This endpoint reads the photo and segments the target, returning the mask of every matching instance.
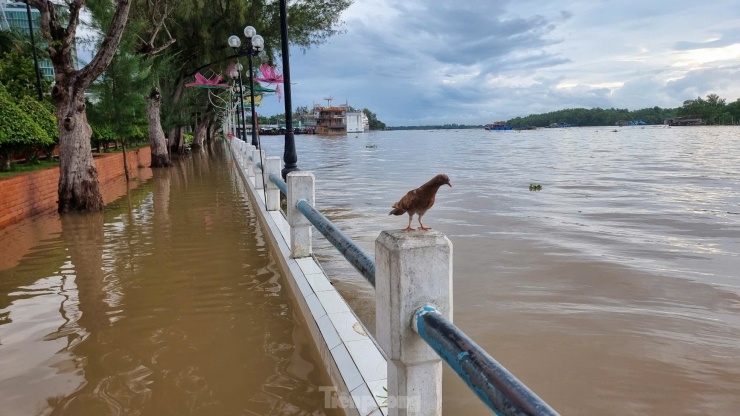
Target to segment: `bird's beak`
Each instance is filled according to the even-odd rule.
[[[451,183],[449,182],[447,182],[447,185],[451,187],[452,187]]]

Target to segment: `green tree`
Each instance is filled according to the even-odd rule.
[[[23,38],[18,35],[13,31],[6,31],[0,31],[0,80],[5,86],[9,93],[14,97],[18,97],[28,95],[37,96],[37,84],[35,68],[33,61],[30,43],[25,42]],[[50,80],[42,78],[42,91],[49,91],[51,84]]]
[[[85,0],[68,0],[61,3],[50,0],[25,0],[40,12],[40,29],[49,48],[49,57],[53,64],[55,75],[55,84],[51,92],[55,105],[60,128],[60,174],[58,192],[58,209],[59,213],[82,210],[97,211],[103,209],[103,201],[99,186],[97,170],[92,158],[90,143],[91,129],[87,121],[85,97],[85,91],[104,71],[113,59],[126,24],[132,0],[113,0],[109,3],[114,11],[102,35],[102,39],[96,53],[88,64],[79,69],[75,68],[72,52],[77,36],[77,29],[80,22],[80,13],[87,5]],[[106,2],[92,2],[92,7]]]
[[[377,118],[376,114],[366,108],[361,111],[367,116],[370,130],[382,130],[386,129],[386,125]]]
[[[6,171],[10,170],[10,163],[14,155],[18,152],[23,151],[34,146],[48,145],[54,142],[49,136],[26,112],[22,110],[12,101],[11,97],[2,85],[0,85],[0,170]]]
[[[202,120],[210,122],[207,112],[203,108],[195,109],[189,106],[196,100],[190,100],[188,96],[192,94],[208,94],[204,91],[189,91],[183,85],[191,81],[198,71],[209,77],[225,73],[226,68],[238,59],[225,41],[232,34],[242,35],[245,23],[255,27],[265,39],[265,53],[253,62],[256,67],[264,61],[273,64],[280,51],[280,35],[279,2],[245,2],[238,0],[225,0],[217,2],[205,2],[201,0],[182,0],[170,15],[172,25],[167,25],[169,34],[175,41],[163,54],[172,58],[172,72],[160,78],[163,112],[163,126],[170,129],[171,143],[177,146],[180,128],[191,123],[193,114],[200,113]],[[322,43],[338,32],[339,16],[351,4],[351,0],[299,0],[288,4],[289,34],[291,44],[305,49]],[[242,65],[246,64],[246,59],[240,58]],[[246,68],[254,73],[255,68]]]
[[[16,103],[20,110],[26,113],[46,134],[50,140],[42,140],[36,143],[28,149],[27,156],[27,161],[36,161],[39,151],[43,151],[50,160],[54,147],[58,144],[59,132],[57,120],[53,112],[53,106],[47,102],[39,102],[36,98],[26,95],[20,98]]]

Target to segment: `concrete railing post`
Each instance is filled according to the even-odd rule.
[[[265,150],[260,150],[254,149],[252,152],[252,165],[254,169],[255,183],[255,188],[259,190],[264,188],[264,184],[262,175],[262,171],[257,167],[257,163],[261,163],[265,158]]]
[[[281,158],[277,156],[273,156],[265,158],[265,176],[266,200],[265,202],[267,211],[278,211],[280,208],[280,191],[276,184],[270,179],[270,174],[275,174],[279,177],[281,174],[282,167]]]
[[[300,212],[296,206],[299,200],[306,200],[310,206],[314,206],[315,202],[315,181],[313,173],[302,171],[296,171],[287,174],[287,215],[290,228],[291,257],[296,258],[309,257],[312,252],[312,225],[308,219]]]
[[[247,168],[247,176],[252,179],[255,175],[254,170],[254,161],[250,159],[252,158],[255,147],[250,144],[243,142],[244,148],[244,156],[245,164]]]
[[[433,416],[442,414],[442,360],[411,327],[412,319],[418,309],[427,305],[434,306],[450,320],[452,316],[452,244],[444,234],[434,231],[411,231],[393,230],[381,232],[375,243],[376,269],[376,339],[388,357],[388,414],[392,416],[401,415]]]

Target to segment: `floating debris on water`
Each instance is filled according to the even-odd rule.
[[[540,184],[536,184],[530,183],[529,188],[530,191],[538,191],[542,190],[542,185]]]

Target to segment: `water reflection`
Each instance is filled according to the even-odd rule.
[[[10,416],[32,414],[86,415],[117,414],[199,414],[324,415],[323,394],[317,387],[328,384],[282,282],[283,278],[262,237],[260,229],[227,157],[218,146],[187,158],[171,169],[153,171],[155,179],[108,206],[103,214],[66,215],[60,220],[61,232],[33,248],[17,265],[0,272],[0,414]]]

